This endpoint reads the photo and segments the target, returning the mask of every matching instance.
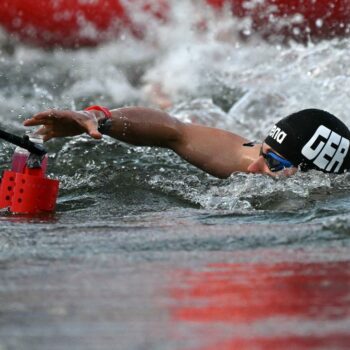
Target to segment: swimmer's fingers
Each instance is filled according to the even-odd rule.
[[[43,141],[45,142],[53,138],[55,136],[51,133],[53,132],[45,126],[44,126],[40,128],[33,134],[40,135],[43,137]]]
[[[46,117],[32,117],[32,118],[25,120],[23,123],[24,126],[32,126],[45,125],[52,124],[52,120],[51,120]]]
[[[26,120],[23,124],[26,126],[35,126],[42,125],[47,127],[49,129],[42,129],[40,132],[48,139],[55,137],[60,137],[73,136],[85,133],[96,139],[102,138],[102,135],[97,131],[98,123],[96,117],[91,113],[60,110],[48,110],[34,115],[32,118]]]
[[[23,124],[24,126],[28,126],[47,125],[52,124],[66,111],[60,111],[51,109],[46,111],[41,112],[34,115],[30,118],[24,121]]]

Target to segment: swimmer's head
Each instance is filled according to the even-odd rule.
[[[302,170],[307,170],[314,169],[330,173],[341,173],[350,169],[350,132],[346,125],[333,115],[327,112],[316,109],[306,109],[290,115],[284,118],[274,125],[263,142],[277,152],[294,165]]]

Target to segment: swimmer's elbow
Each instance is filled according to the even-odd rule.
[[[222,171],[212,170],[205,170],[207,173],[217,178],[222,179],[227,179],[234,173],[232,172]]]
[[[220,179],[227,179],[233,174],[231,173],[226,173],[224,174],[217,174],[216,177]]]
[[[179,120],[175,118],[172,118],[172,124],[170,130],[171,131],[167,134],[166,141],[166,145],[164,145],[164,146],[173,150],[176,152],[177,149],[181,148],[187,143],[186,124]]]

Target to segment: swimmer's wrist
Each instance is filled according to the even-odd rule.
[[[103,112],[97,111],[92,111],[94,110],[89,111],[81,110],[83,111],[78,111],[79,113],[84,115],[89,118],[94,118],[97,122],[98,124],[101,120],[105,119],[105,114],[104,116]]]
[[[92,105],[94,106],[90,106],[84,109],[84,111],[87,111],[102,112],[102,113],[106,119],[108,119],[112,117],[112,114],[110,110],[106,107],[99,105]]]
[[[84,110],[85,113],[92,113],[96,119],[96,120],[98,124],[98,131],[102,134],[107,134],[111,127],[111,121],[112,115],[111,111],[107,108],[103,106],[98,105],[94,105],[86,108]]]

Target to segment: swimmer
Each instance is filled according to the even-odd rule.
[[[110,111],[106,108],[101,106],[92,106],[83,111],[50,110],[39,113],[24,121],[25,126],[41,126],[37,133],[43,136],[44,141],[59,137],[73,136],[86,133],[95,139],[101,139],[104,134],[126,143],[138,146],[153,146],[171,149],[188,162],[208,173],[219,178],[226,178],[236,172],[267,174],[271,176],[292,175],[299,170],[304,171],[314,169],[329,173],[342,173],[350,169],[350,131],[340,120],[328,112],[316,109],[307,109],[292,114],[282,119],[273,125],[267,137],[260,143],[250,142],[245,138],[234,133],[219,129],[196,124],[182,122],[162,111],[150,108],[136,107],[119,108]]]

